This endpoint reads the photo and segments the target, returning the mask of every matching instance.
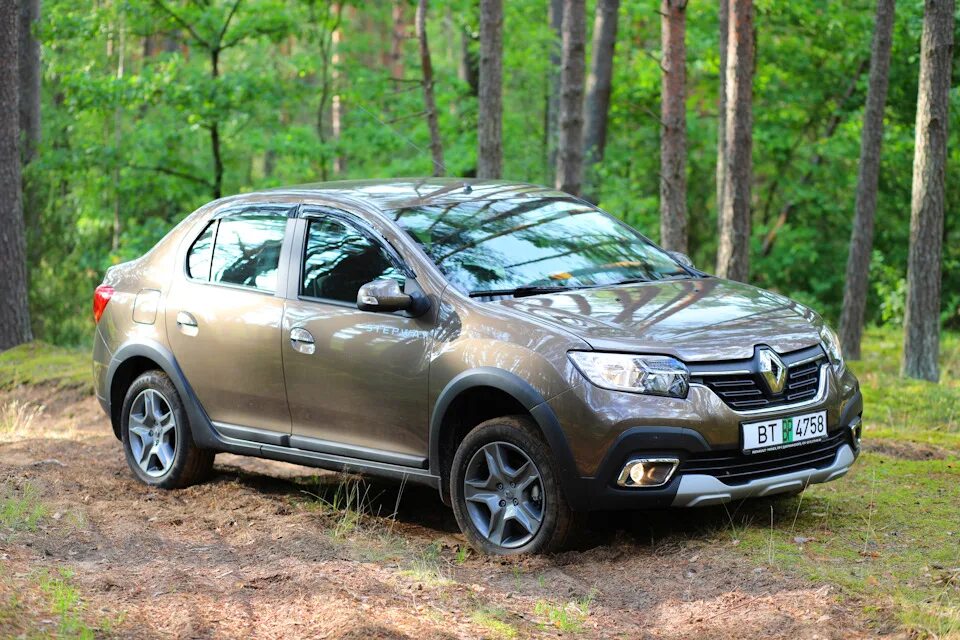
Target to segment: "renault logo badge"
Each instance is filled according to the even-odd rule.
[[[771,394],[779,394],[783,391],[786,380],[787,368],[779,357],[774,351],[764,348],[759,350],[760,372]]]

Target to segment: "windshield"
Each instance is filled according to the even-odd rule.
[[[574,288],[691,276],[689,272],[636,231],[599,210],[575,199],[552,198],[515,198],[414,206],[395,211],[395,219],[423,248],[453,285],[466,293],[500,292],[529,287]]]

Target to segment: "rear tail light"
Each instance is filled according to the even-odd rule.
[[[116,291],[111,285],[101,284],[96,288],[93,301],[93,313],[95,321],[98,323],[108,303]]]

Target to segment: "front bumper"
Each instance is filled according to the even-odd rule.
[[[740,485],[728,485],[712,475],[700,474],[684,475],[680,477],[671,507],[686,507],[709,506],[736,500],[800,491],[812,484],[828,482],[841,477],[847,473],[858,455],[850,444],[843,444],[837,451],[833,461],[829,466],[819,469],[808,469],[756,479]]]
[[[582,510],[608,510],[703,506],[800,490],[807,485],[831,481],[845,475],[858,456],[863,399],[856,378],[848,372],[839,379],[831,375],[823,399],[801,411],[827,410],[828,431],[827,440],[767,454],[742,455],[739,439],[739,423],[754,418],[733,412],[707,388],[692,390],[687,402],[605,391],[591,386],[578,387],[547,403],[554,410],[572,449],[579,471],[564,484],[572,507]],[[626,462],[633,457],[672,457],[681,461],[673,478],[663,487],[619,487],[616,482]],[[798,409],[787,409],[782,414],[798,413]]]

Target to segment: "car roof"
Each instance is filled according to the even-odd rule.
[[[371,203],[385,212],[414,206],[434,205],[441,206],[470,201],[505,200],[517,198],[572,198],[568,194],[549,188],[528,183],[468,178],[407,178],[324,182],[276,188],[246,196],[263,195],[314,196],[332,199],[355,200],[360,199]]]

